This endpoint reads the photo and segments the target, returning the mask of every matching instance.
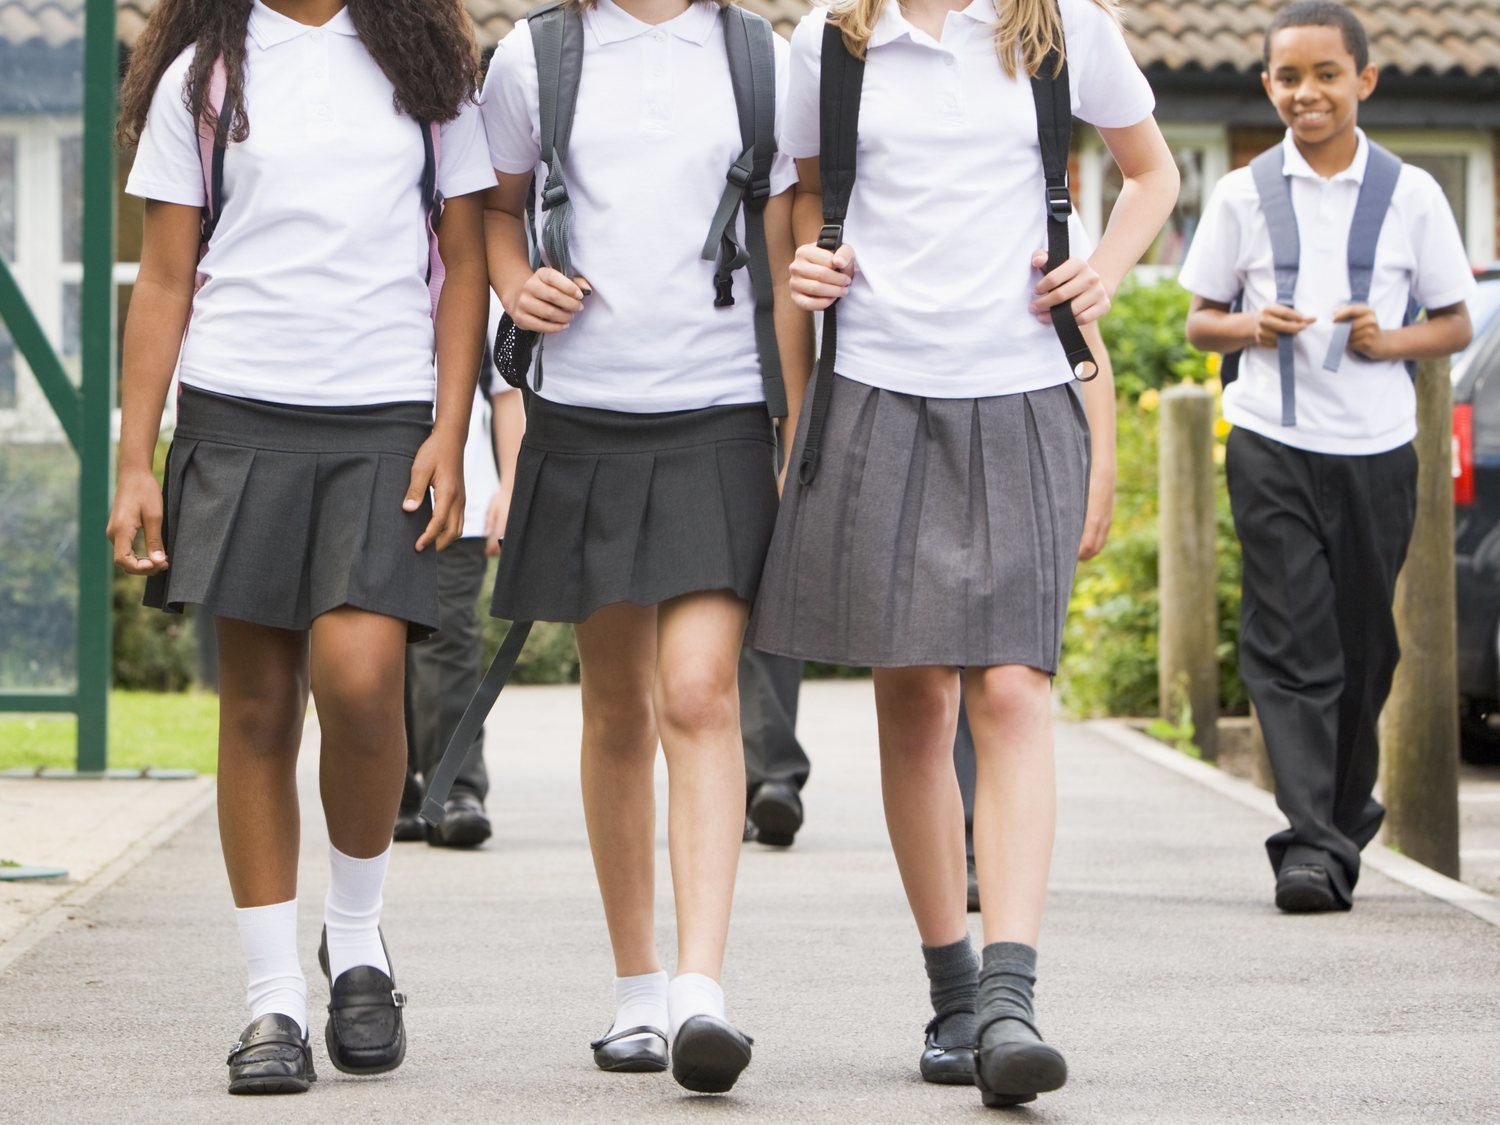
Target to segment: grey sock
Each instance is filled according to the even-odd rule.
[[[1034,1025],[1033,988],[1036,978],[1037,950],[1025,944],[1010,942],[999,942],[986,945],[983,950],[983,963],[979,983],[977,1008],[982,1024],[989,1025],[1000,1019],[1019,1019]]]
[[[941,1018],[936,1030],[936,1042],[943,1047],[974,1046],[977,1026],[975,1011],[979,972],[979,961],[969,940],[965,939],[943,947],[921,946],[929,982],[931,1000],[935,1014]]]

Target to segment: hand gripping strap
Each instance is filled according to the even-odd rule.
[[[1367,141],[1368,149],[1367,163],[1357,200],[1348,240],[1348,272],[1351,295],[1350,304],[1368,305],[1372,284],[1376,251],[1383,226],[1401,171],[1401,160],[1379,145]],[[1352,325],[1346,321],[1335,323],[1329,349],[1322,364],[1325,371],[1338,372],[1348,347]]]
[[[825,25],[821,56],[820,115],[820,173],[823,195],[824,226],[817,245],[833,252],[843,243],[843,228],[855,180],[858,128],[864,61],[849,54],[838,26],[830,20]],[[817,474],[821,442],[833,386],[837,349],[837,301],[823,313],[822,340],[798,475],[803,486],[810,486]]]
[[[733,306],[733,272],[748,265],[754,300],[754,327],[764,395],[771,418],[785,417],[787,409],[773,314],[773,283],[764,230],[764,208],[770,194],[770,174],[775,151],[775,70],[774,33],[768,21],[731,4],[722,9],[722,22],[744,151],[729,170],[727,181],[700,257],[718,262],[714,278],[716,307]],[[746,247],[736,241],[736,216],[744,210]]]
[[[1036,112],[1039,144],[1044,172],[1048,256],[1045,271],[1049,273],[1063,264],[1070,256],[1068,220],[1073,212],[1068,174],[1068,161],[1071,138],[1072,118],[1068,70],[1063,55],[1055,50],[1047,56],[1038,72],[1031,80]],[[1082,335],[1070,302],[1052,306],[1050,314],[1054,329],[1066,354],[1070,369],[1079,381],[1088,381],[1098,376],[1098,365]]]
[[[512,674],[533,625],[531,621],[518,621],[512,623],[488,671],[469,702],[444,752],[434,776],[428,782],[421,818],[434,827],[439,824],[444,814],[444,806],[457,775],[473,746],[475,740],[495,702]]]
[[[540,143],[540,162],[548,169],[543,188],[542,208],[545,214],[541,243],[550,265],[570,278],[575,274],[569,250],[572,209],[563,169],[575,113],[583,61],[584,42],[583,25],[575,4],[551,5],[534,11],[528,18],[538,73]]]
[[[1300,263],[1300,241],[1288,178],[1284,175],[1283,149],[1279,145],[1257,156],[1250,165],[1271,242],[1278,304],[1288,307],[1294,307]],[[1293,336],[1278,335],[1277,346],[1282,396],[1282,426],[1296,426],[1295,393],[1295,369]]]

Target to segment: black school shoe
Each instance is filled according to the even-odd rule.
[[[673,1077],[684,1088],[697,1093],[715,1094],[729,1091],[751,1060],[753,1039],[718,1018],[708,1015],[695,1015],[684,1022],[672,1044],[671,1061]]]
[[[643,1025],[616,1032],[612,1031],[590,1043],[595,1063],[601,1070],[626,1073],[660,1072],[667,1069],[667,1035],[658,1028]],[[653,1038],[633,1039],[644,1034]]]
[[[758,842],[769,846],[787,847],[792,845],[797,832],[803,824],[803,807],[796,787],[787,781],[767,781],[760,785],[749,803],[748,816],[756,829]]]
[[[395,989],[393,977],[372,966],[355,966],[342,973],[330,986],[329,1018],[325,1029],[325,1041],[331,1063],[341,1072],[358,1075],[373,1075],[397,1069],[404,1059],[406,1047],[402,1009],[405,1004],[405,995]],[[319,947],[318,960],[325,978],[330,976],[326,926]]]
[[[305,1092],[316,1078],[308,1039],[294,1019],[278,1012],[256,1018],[248,1025],[230,1051],[226,1061],[229,1068],[228,1093],[239,1095],[284,1094]]]
[[[398,842],[414,842],[424,840],[426,835],[425,826],[421,820],[417,810],[409,810],[403,808],[398,813],[393,832],[393,841]]]
[[[444,813],[440,823],[427,829],[427,842],[433,846],[457,848],[468,848],[477,847],[492,836],[492,826],[482,802],[475,795],[465,792],[458,792],[449,797],[444,804]]]
[[[1033,1025],[1018,1018],[1008,1017],[995,1021],[981,1030],[976,1062],[975,1083],[980,1088],[983,1105],[990,1107],[1009,1107],[1032,1102],[1038,1094],[1059,1089],[1066,1083],[1067,1067],[1062,1053],[1044,1041]]]
[[[1314,864],[1297,864],[1284,867],[1276,876],[1275,905],[1282,911],[1288,913],[1316,913],[1349,910],[1351,905],[1340,901],[1333,888],[1329,874],[1324,867]]]
[[[945,1016],[936,1016],[926,1025],[924,1048],[918,1064],[923,1081],[936,1084],[959,1085],[973,1085],[975,1080],[976,1054],[974,1045],[942,1046],[937,1042],[939,1028]]]

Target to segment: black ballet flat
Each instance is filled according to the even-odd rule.
[[[643,1025],[608,1034],[590,1043],[595,1063],[601,1070],[626,1073],[660,1072],[666,1070],[668,1063],[666,1034],[658,1028]],[[624,1041],[632,1037],[643,1035],[654,1037]]]
[[[239,1095],[285,1094],[306,1092],[316,1077],[308,1040],[295,1020],[283,1014],[272,1013],[257,1018],[248,1025],[230,1051],[226,1061],[229,1068],[228,1093]]]
[[[751,1060],[753,1039],[718,1018],[706,1014],[689,1017],[680,1028],[672,1045],[672,1071],[674,1079],[684,1088],[697,1093],[724,1093],[730,1090]]]
[[[370,1075],[388,1072],[400,1066],[405,1057],[406,1041],[402,1011],[407,998],[395,988],[393,977],[372,966],[354,966],[330,983],[329,1017],[325,1032],[325,1041],[331,1063],[341,1072],[357,1075]],[[325,978],[330,976],[326,931],[325,927],[319,949],[319,963]]]
[[[989,1107],[1006,1107],[1029,1103],[1039,1094],[1061,1088],[1067,1080],[1067,1063],[1060,1051],[1043,1041],[1034,1025],[1015,1017],[1007,1017],[995,1021],[981,1030],[974,1081],[981,1091],[983,1104]]]
[[[975,1081],[976,1053],[973,1045],[941,1046],[937,1041],[938,1029],[945,1016],[936,1016],[926,1025],[924,1049],[920,1058],[919,1067],[923,1080],[929,1083],[955,1085],[973,1085]]]

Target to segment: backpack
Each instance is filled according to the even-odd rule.
[[[773,287],[764,231],[764,208],[770,194],[770,169],[776,150],[774,33],[768,21],[733,4],[722,7],[722,20],[743,150],[726,174],[726,184],[700,255],[703,260],[716,260],[713,306],[733,306],[733,273],[747,265],[754,294],[754,327],[764,395],[770,417],[781,418],[787,409],[773,319]],[[572,210],[563,168],[575,112],[583,62],[584,30],[577,4],[555,0],[528,13],[538,77],[540,160],[547,170],[542,189],[543,222],[539,239],[535,233],[535,192],[528,192],[528,233],[534,267],[540,264],[539,249],[559,272],[574,277],[569,245]],[[507,312],[503,317],[495,340],[495,362],[503,378],[513,386],[526,387],[539,334],[518,328]],[[737,244],[735,219],[744,209],[746,247]],[[537,355],[534,389],[540,389],[543,379],[541,356]]]
[[[205,201],[200,229],[199,261],[204,257],[223,210],[223,170],[234,107],[228,95],[226,67],[222,55],[214,61],[205,96],[206,104],[219,106],[216,123],[203,114],[198,123],[199,156],[204,183]],[[444,202],[437,186],[440,157],[441,126],[437,123],[421,124],[424,149],[424,164],[420,184],[425,216],[429,254],[426,282],[429,290],[431,314],[435,318],[445,273],[436,236]],[[200,271],[196,280],[196,288],[201,288],[206,279]]]
[[[1352,305],[1369,303],[1377,245],[1402,167],[1401,159],[1373,141],[1368,141],[1368,161],[1348,234],[1347,267]],[[1278,304],[1292,308],[1300,269],[1300,237],[1291,194],[1290,178],[1284,172],[1284,148],[1279,144],[1252,159],[1250,167],[1271,242]],[[1291,335],[1278,335],[1277,344],[1282,400],[1282,426],[1296,427],[1294,341]],[[1333,336],[1322,366],[1325,371],[1338,372],[1347,351],[1352,325],[1345,322],[1335,324]],[[1227,387],[1237,379],[1243,350],[1224,355],[1220,373],[1222,387]],[[1405,323],[1412,323],[1419,310],[1409,301]],[[1244,293],[1240,294],[1231,305],[1231,311],[1243,311]],[[1408,363],[1408,372],[1415,376],[1415,365]]]
[[[825,23],[822,50],[820,99],[821,133],[820,171],[823,194],[824,224],[816,244],[832,252],[843,243],[843,228],[855,180],[859,111],[865,62],[847,51],[840,29],[831,19]],[[1047,261],[1043,273],[1053,271],[1070,256],[1068,223],[1073,211],[1068,175],[1072,122],[1068,68],[1060,47],[1050,52],[1031,82],[1035,104],[1047,211]],[[815,479],[836,361],[837,301],[823,313],[823,337],[798,476],[805,487]],[[1071,305],[1064,303],[1049,310],[1053,325],[1075,377],[1086,382],[1097,376],[1098,367],[1074,317]]]

